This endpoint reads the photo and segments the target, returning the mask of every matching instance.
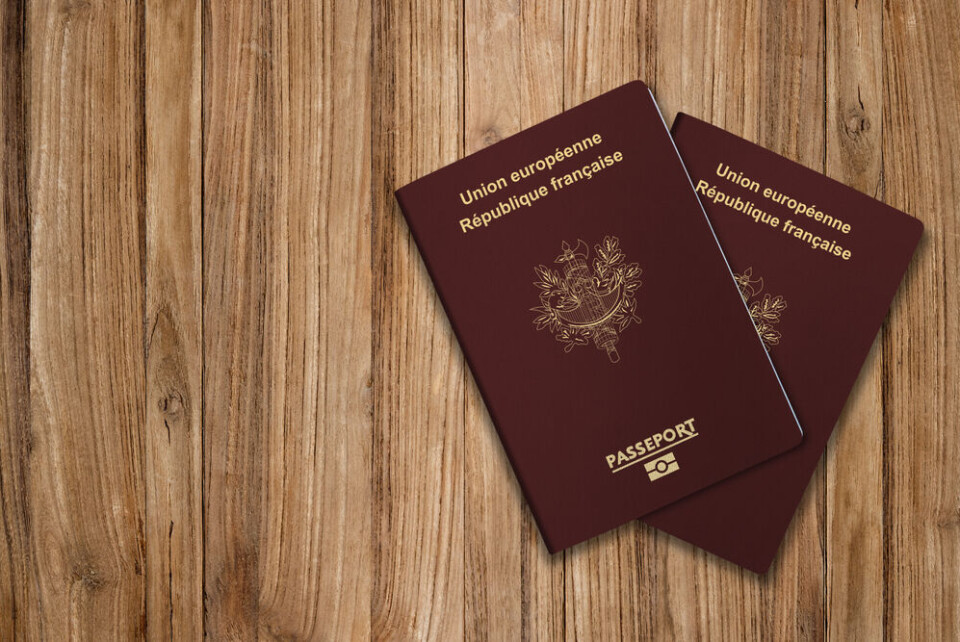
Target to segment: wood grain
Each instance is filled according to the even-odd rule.
[[[202,347],[201,146],[201,15],[199,2],[148,2],[145,12],[146,235],[146,420],[145,445],[146,514],[145,529],[147,592],[146,597],[147,632],[152,638],[195,639],[203,634],[202,407],[203,351]]]
[[[733,132],[757,140],[759,129],[760,86],[750,82],[763,66],[763,37],[771,23],[760,21],[760,7],[757,3],[745,2],[712,2],[703,10],[681,4],[660,5],[657,16],[658,36],[655,94],[668,122],[672,122],[677,112],[683,111],[717,124]],[[762,584],[754,575],[665,534],[649,529],[649,537],[654,543],[647,555],[650,572],[655,573],[656,619],[646,637],[666,636],[676,639],[689,639],[699,635],[711,639],[758,639],[764,634],[763,627],[777,616],[762,605]],[[796,604],[782,604],[784,619],[796,615]],[[733,25],[751,25],[735,37]]]
[[[954,3],[940,2],[920,7],[890,3],[884,6],[883,25],[883,130],[884,200],[919,217],[926,226],[918,253],[895,300],[884,337],[883,397],[884,401],[884,616],[887,635],[894,639],[960,639],[960,459],[958,368],[960,364],[960,320],[957,313],[960,278],[960,166],[955,155],[960,143],[960,112],[946,107],[960,102],[960,50],[954,39],[960,28],[960,10]]]
[[[882,369],[886,355],[881,348],[886,330],[881,330],[826,451],[826,583],[827,632],[832,639],[882,640],[884,632],[882,591],[855,590],[851,587],[882,586],[884,568],[883,529],[883,489],[883,414]],[[882,7],[876,3],[828,2],[826,13],[826,123],[825,174],[867,194],[882,199],[883,156],[882,49]]]
[[[370,216],[361,203],[370,195],[369,73],[370,5],[342,11],[331,1],[264,5],[214,5],[205,13],[204,160],[204,398],[207,633],[216,638],[349,638],[369,635],[370,554],[369,473],[371,422],[368,397],[371,355]]]
[[[715,3],[702,10],[680,5],[661,8],[656,94],[669,119],[681,109],[822,171],[823,85],[823,38],[822,7],[800,4],[784,6],[746,1]],[[669,625],[653,633],[669,630],[676,637],[691,637],[704,630],[716,639],[816,639],[824,637],[822,618],[822,539],[820,529],[822,473],[814,479],[773,571],[761,578],[669,538],[663,544],[661,573],[667,577],[682,577],[686,580],[666,594],[659,613]]]
[[[642,526],[635,522],[565,551],[565,629],[567,639],[600,639],[637,638],[642,619],[639,615],[643,583],[636,569],[638,565],[638,540]],[[623,0],[618,2],[596,3],[586,1],[565,3],[564,46],[564,104],[573,106],[638,77],[638,61],[635,56],[642,5],[638,0]],[[611,33],[619,34],[611,39]]]
[[[261,4],[248,3],[210,7],[204,11],[203,40],[203,302],[204,542],[206,630],[213,638],[255,639],[260,625],[260,564],[259,555],[263,500],[263,475],[268,408],[272,390],[266,379],[264,335],[268,282],[268,224],[286,215],[284,211],[274,216],[273,171],[274,138],[268,55],[272,55],[268,19]]]
[[[27,8],[28,179],[27,184],[31,229],[30,342],[30,380],[29,518],[36,600],[24,608],[27,636],[46,639],[94,638],[125,639],[143,636],[145,608],[144,447],[145,399],[144,317],[145,211],[142,12],[130,5],[50,3],[31,3]]]
[[[380,639],[384,640],[801,639],[960,639],[960,315],[960,161],[960,8],[950,0],[914,3],[618,0],[614,2],[499,0],[487,3],[149,0],[144,3],[12,0],[0,6],[0,110],[3,189],[0,210],[0,639]],[[636,77],[650,84],[669,124],[679,110],[707,119],[923,219],[925,236],[771,572],[758,578],[636,521],[555,556],[546,552],[395,199],[396,187]]]
[[[509,464],[472,377],[468,373],[465,400],[464,449],[464,504],[471,509],[464,512],[465,638],[472,640],[516,640],[522,638],[521,560],[523,501],[516,478],[502,474]],[[470,154],[519,131],[521,126],[520,4],[515,0],[498,0],[493,2],[473,3],[465,6],[464,63],[464,153]],[[486,25],[483,29],[470,28],[473,25]]]
[[[456,640],[464,638],[464,479],[465,371],[462,357],[393,194],[395,188],[459,158],[463,152],[463,17],[461,4],[445,3],[376,3],[374,17],[374,221],[373,258],[374,280],[374,359],[373,502],[374,579],[371,596],[372,637],[383,640],[404,639]]]
[[[564,555],[550,555],[542,544],[515,477],[501,474],[510,467],[471,377],[466,390],[466,417],[464,449],[472,455],[465,458],[465,504],[473,509],[465,512],[464,531],[465,561],[465,637],[475,639],[560,639],[563,635],[563,603],[550,598],[563,591]],[[486,30],[466,30],[464,48],[465,84],[465,154],[479,150],[563,110],[563,76],[553,72],[563,66],[563,15],[561,4],[525,4],[507,0],[466,6],[465,23],[491,25]]]
[[[0,620],[0,640],[24,639],[37,633],[40,615],[29,608],[38,598],[36,578],[36,543],[31,537],[29,469],[32,444],[30,402],[30,226],[27,181],[27,136],[24,45],[25,6],[21,1],[0,4],[0,50],[0,118],[3,192],[0,201],[0,372],[0,514],[4,534],[0,541],[0,612],[8,615]]]
[[[520,42],[519,99],[519,123],[521,128],[530,126],[562,111],[563,107],[564,74],[556,72],[564,67],[564,8],[561,3],[536,3],[524,2],[518,4]],[[524,640],[561,640],[564,636],[564,611],[566,604],[564,589],[564,566],[565,554],[550,555],[543,544],[529,507],[522,502],[522,529],[520,543],[520,619],[520,637]],[[489,582],[482,580],[490,593],[497,591]],[[493,635],[487,635],[485,639],[493,639]]]
[[[760,67],[756,76],[764,79],[759,88],[759,128],[757,142],[768,148],[817,171],[824,172],[825,66],[825,10],[822,4],[808,3],[762,5],[759,14],[763,29],[760,42]],[[766,577],[748,579],[760,589],[760,632],[766,637],[773,639],[820,639],[826,636],[824,611],[826,530],[825,513],[825,467],[822,459],[814,473],[777,558]]]

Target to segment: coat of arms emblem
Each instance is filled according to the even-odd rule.
[[[783,296],[774,296],[765,292],[761,298],[760,295],[764,288],[764,282],[762,277],[754,279],[752,267],[748,267],[743,273],[733,274],[744,301],[748,307],[751,318],[767,350],[780,343],[781,334],[775,327],[780,321],[781,315],[788,305]]]
[[[564,352],[570,352],[576,346],[592,343],[614,363],[620,360],[616,346],[623,331],[632,323],[639,323],[640,319],[636,314],[635,292],[642,285],[639,277],[642,271],[637,263],[627,263],[616,236],[605,236],[601,243],[594,245],[594,255],[591,262],[588,246],[580,239],[573,248],[564,240],[561,253],[554,262],[561,266],[562,274],[555,269],[542,265],[533,268],[538,279],[534,284],[540,289],[540,305],[530,309],[538,314],[533,322],[538,330],[547,329],[564,345]]]

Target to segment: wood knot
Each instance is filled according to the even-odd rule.
[[[106,583],[98,569],[87,561],[74,563],[71,574],[74,582],[80,584],[83,589],[91,591],[95,591],[101,589]]]
[[[67,22],[84,16],[91,13],[92,9],[90,0],[65,0],[59,4],[58,10]]]
[[[846,135],[854,139],[858,138],[871,129],[871,123],[869,119],[861,109],[853,109],[848,114],[844,122],[844,131]]]
[[[502,140],[502,136],[496,127],[489,127],[483,133],[481,139],[484,147],[489,146]]]
[[[938,510],[936,514],[936,521],[938,528],[946,530],[955,530],[960,528],[960,506],[952,508]]]
[[[174,419],[178,417],[183,413],[184,401],[183,395],[177,389],[169,392],[158,400],[158,408],[163,415],[168,419]]]
[[[255,40],[252,40],[244,45],[244,48],[254,53],[255,56],[262,59],[269,59],[272,55],[269,49],[265,47]]]

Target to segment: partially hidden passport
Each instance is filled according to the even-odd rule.
[[[656,527],[754,571],[763,573],[771,564],[914,253],[922,232],[922,224],[916,219],[833,180],[691,116],[680,114],[673,125],[674,139],[737,280],[741,292],[803,426],[805,434],[802,446],[644,518]],[[739,400],[748,407],[759,399],[749,391]]]
[[[793,447],[803,439],[799,424],[650,92],[642,82],[632,82],[434,172],[396,191],[397,198],[549,551],[558,551],[656,510]]]

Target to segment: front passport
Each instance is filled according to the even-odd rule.
[[[649,90],[634,81],[398,189],[398,199],[549,550],[555,552],[634,519],[799,444],[802,433]]]
[[[645,518],[650,524],[755,571],[764,572],[771,563],[906,270],[922,232],[921,222],[850,188],[700,120],[680,114],[673,125],[674,138],[737,279],[743,296],[806,432],[802,446]],[[751,395],[743,403],[754,403]]]

